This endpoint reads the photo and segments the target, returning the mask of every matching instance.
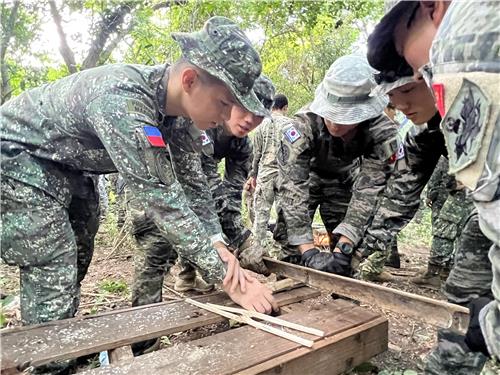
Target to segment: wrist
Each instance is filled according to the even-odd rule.
[[[301,254],[303,254],[307,251],[315,248],[314,244],[312,243],[309,243],[305,244],[301,244],[297,246],[297,247]]]

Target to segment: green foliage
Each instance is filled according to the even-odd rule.
[[[102,281],[101,281],[98,286],[100,291],[109,293],[114,294],[126,295],[128,292],[128,286],[126,282],[127,281],[121,280],[106,279]]]
[[[90,47],[90,43],[95,39],[102,22],[108,21],[118,8],[129,5],[129,12],[124,22],[118,27],[117,33],[124,32],[115,49],[112,41],[118,36],[115,32],[107,39],[104,48],[110,47],[112,54],[104,53],[99,59],[99,64],[110,62],[122,62],[148,64],[159,64],[167,61],[174,62],[180,55],[180,50],[169,34],[175,31],[193,31],[199,29],[210,16],[223,15],[238,22],[254,42],[261,55],[264,73],[272,79],[278,90],[289,97],[291,114],[313,98],[315,88],[323,78],[325,72],[335,59],[352,51],[353,43],[358,40],[365,24],[372,22],[381,16],[383,11],[383,0],[304,1],[286,0],[246,0],[242,1],[220,0],[207,1],[191,0],[180,2],[97,0],[68,0],[58,5],[63,21],[73,14],[90,20],[88,29],[66,37],[71,41],[78,41],[77,45]],[[42,25],[53,22],[48,5],[44,2],[30,4],[22,2],[6,59],[11,84],[14,96],[24,90],[66,76],[68,72],[61,58],[32,48],[40,38]],[[2,4],[2,19],[7,19],[11,7]],[[73,51],[76,57],[86,56],[88,51]]]
[[[398,237],[398,243],[405,244],[414,247],[431,247],[432,235],[431,212],[430,208],[425,208],[422,213],[422,218],[417,216],[401,231]]]

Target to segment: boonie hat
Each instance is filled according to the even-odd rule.
[[[188,61],[223,81],[243,107],[256,115],[267,116],[269,112],[258,99],[252,89],[256,80],[261,74],[262,66],[260,58],[257,52],[252,46],[250,41],[234,22],[224,17],[216,16],[207,20],[202,30],[189,33],[178,32],[172,33],[173,39],[177,41],[180,46],[183,55]]]
[[[359,123],[378,116],[382,113],[388,102],[386,95],[370,96],[371,91],[375,88],[374,71],[363,57],[356,55],[347,55],[336,60],[329,68],[323,80],[317,88],[315,92],[315,97],[310,106],[311,111],[322,117],[340,125],[349,125]]]
[[[258,98],[267,110],[271,110],[274,100],[275,92],[275,88],[272,82],[268,77],[263,74],[260,75],[255,82],[253,89]]]

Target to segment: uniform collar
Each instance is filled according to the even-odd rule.
[[[165,113],[168,84],[170,69],[169,64],[166,64],[160,68],[158,73],[156,77],[154,77],[154,81],[157,81],[156,96],[159,108],[158,109],[158,123],[166,126],[173,123],[177,117],[169,116]]]

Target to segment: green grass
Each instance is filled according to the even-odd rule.
[[[121,280],[105,279],[99,283],[98,287],[101,292],[106,292],[111,294],[115,294],[124,295],[128,294],[128,286],[126,282],[127,281]]]
[[[398,243],[416,247],[431,247],[432,237],[431,210],[427,207],[424,209],[419,211],[415,217],[400,233],[398,237]]]

